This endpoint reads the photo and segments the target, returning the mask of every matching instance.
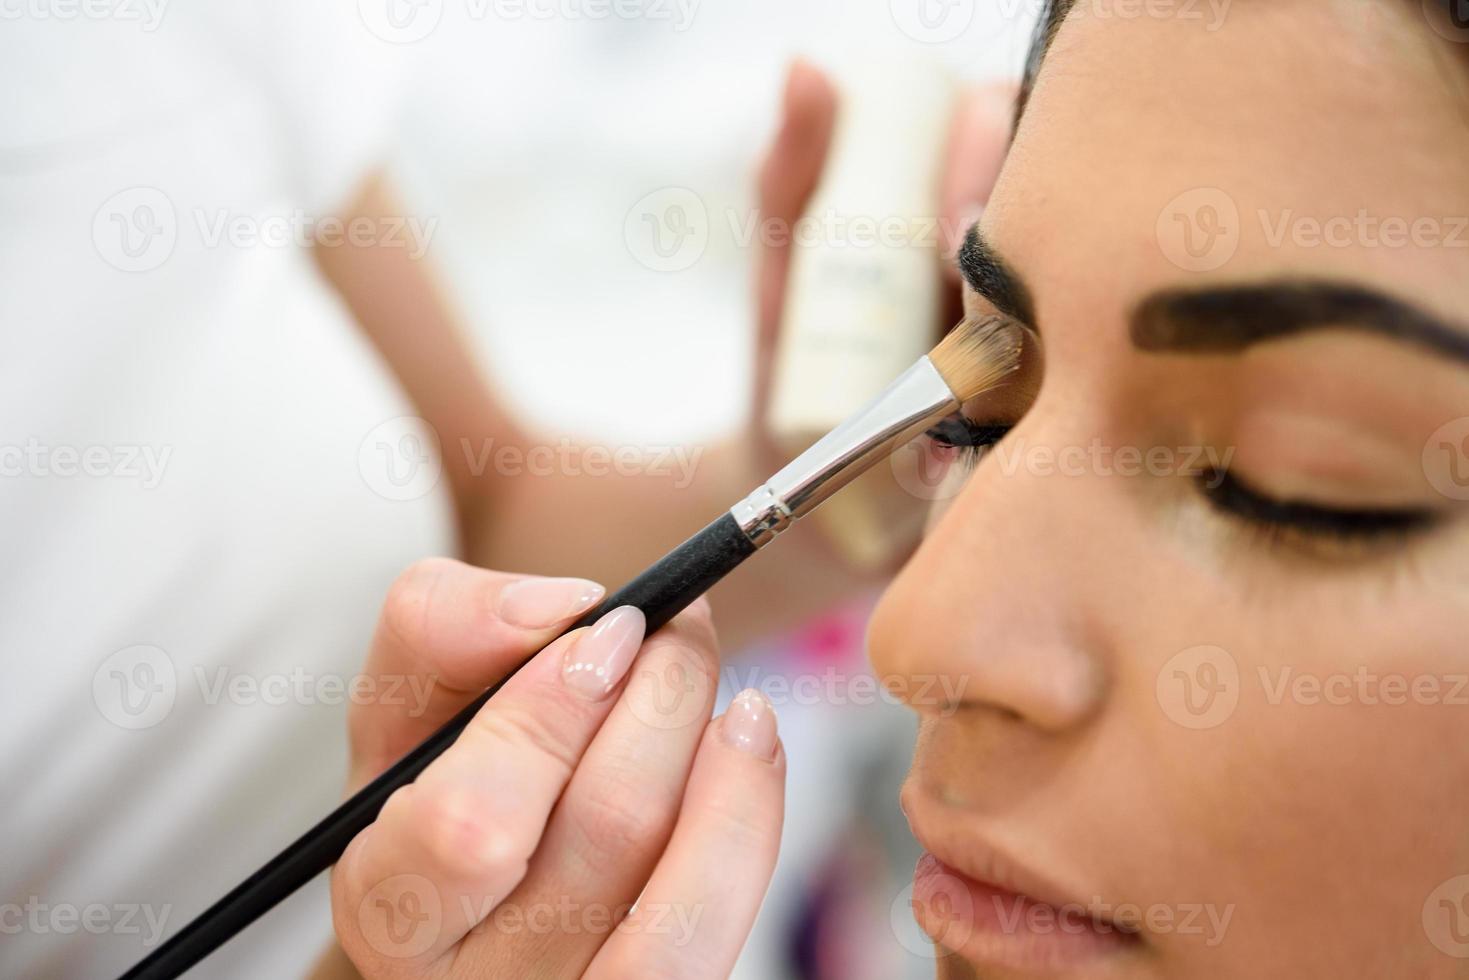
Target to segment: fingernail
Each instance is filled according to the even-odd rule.
[[[605,697],[624,675],[643,639],[646,625],[644,614],[633,606],[622,606],[606,614],[589,631],[578,638],[566,652],[562,670],[563,681],[574,692],[590,700],[599,700]]]
[[[735,697],[722,719],[720,731],[726,742],[738,750],[768,761],[774,760],[778,737],[776,716],[773,708],[769,702],[757,689],[746,689]]]
[[[512,625],[528,629],[545,629],[569,619],[590,609],[605,596],[606,589],[594,582],[575,578],[527,578],[509,584],[501,589],[498,600],[497,612],[501,619]]]

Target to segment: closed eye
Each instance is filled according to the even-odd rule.
[[[1362,540],[1409,534],[1430,528],[1437,516],[1430,510],[1407,508],[1339,508],[1313,502],[1275,499],[1256,489],[1236,474],[1226,470],[1208,469],[1197,476],[1198,485],[1205,499],[1218,510],[1260,527],[1288,531],[1313,537]]]
[[[962,455],[976,455],[999,442],[1012,428],[1010,424],[976,422],[959,412],[942,420],[928,430],[927,435],[939,446],[960,450]]]

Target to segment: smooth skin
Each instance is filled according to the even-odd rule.
[[[1469,369],[1428,351],[1358,332],[1329,329],[1217,356],[1139,352],[1128,335],[1131,309],[1152,290],[1308,276],[1372,286],[1463,326],[1469,319],[1469,247],[1310,244],[1310,235],[1271,241],[1281,216],[1469,216],[1469,51],[1429,32],[1419,3],[1237,2],[1215,33],[1179,17],[1094,17],[1085,3],[1063,23],[1045,62],[980,230],[1030,288],[1047,358],[1038,400],[969,478],[884,598],[870,630],[870,652],[881,676],[963,679],[962,704],[918,706],[921,736],[902,803],[916,832],[953,867],[997,851],[1077,901],[1173,910],[1175,928],[1143,922],[1136,944],[1086,966],[1020,973],[987,965],[980,951],[958,943],[939,962],[940,977],[1235,978],[1445,978],[1469,976],[1463,898],[1469,859],[1469,709],[1448,700],[1456,679],[1469,673],[1469,513],[1431,483],[1421,457],[1436,429],[1469,415]],[[1235,467],[1267,494],[1331,507],[1412,506],[1433,512],[1435,527],[1414,537],[1351,547],[1262,530],[1209,506],[1186,475],[1058,474],[1024,462],[1027,448],[1087,447],[1096,438],[1108,447],[1233,447]],[[1237,203],[1241,235],[1235,255],[1216,269],[1185,271],[1157,228],[1172,199],[1194,188],[1218,188]],[[1237,705],[1191,728],[1177,672],[1201,682],[1199,646],[1226,651]],[[1355,694],[1356,674],[1440,680],[1439,693],[1396,700],[1386,684]],[[1176,928],[1189,905],[1233,911],[1226,930]],[[1279,682],[1304,675],[1352,680],[1334,700]],[[945,925],[919,908],[920,921],[941,937]],[[971,309],[994,312],[989,302],[967,289]]]

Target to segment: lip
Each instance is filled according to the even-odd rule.
[[[914,834],[925,851],[915,870],[912,897],[915,919],[937,944],[977,965],[1036,973],[1088,967],[1135,952],[1142,942],[1136,932],[1097,913],[1100,897],[1088,899],[1071,896],[967,828],[956,830],[909,798],[904,805]]]

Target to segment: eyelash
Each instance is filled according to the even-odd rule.
[[[1428,510],[1379,508],[1365,509],[1341,509],[1295,501],[1282,501],[1267,496],[1227,470],[1209,469],[1195,477],[1199,491],[1210,505],[1249,524],[1269,531],[1289,533],[1307,538],[1363,543],[1392,538],[1404,538],[1428,528],[1434,523],[1435,515]]]
[[[1000,423],[979,423],[961,414],[954,414],[942,420],[928,430],[926,434],[936,445],[958,451],[960,464],[972,468],[983,456],[985,451],[1000,441],[1010,430],[1012,426]]]
[[[1403,538],[1432,527],[1436,516],[1430,511],[1418,509],[1342,509],[1294,501],[1279,501],[1255,489],[1233,472],[1211,468],[1196,474],[1195,481],[1199,494],[1215,509],[1277,537],[1293,536],[1308,539],[1354,543],[1369,543],[1392,538]],[[957,414],[939,422],[926,433],[937,445],[958,450],[961,463],[969,468],[977,464],[988,448],[996,444],[1009,432],[1011,425],[979,422]]]

